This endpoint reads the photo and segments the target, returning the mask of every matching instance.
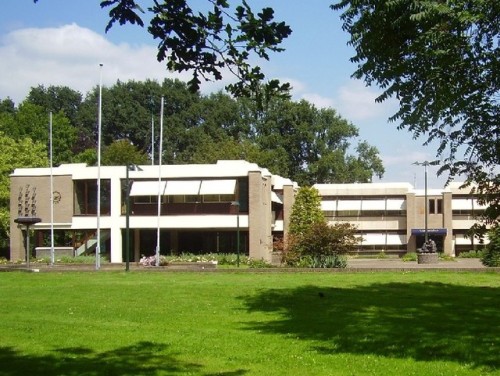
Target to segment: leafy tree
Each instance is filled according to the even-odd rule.
[[[16,140],[21,140],[25,138],[30,138],[48,145],[49,141],[49,115],[43,107],[27,102],[23,102],[14,113],[0,113],[0,131],[12,138]],[[53,115],[53,135],[52,139],[53,145],[53,161],[54,165],[71,162],[73,155],[72,149],[76,140],[76,130],[70,123],[68,119],[63,112],[58,112]]]
[[[356,182],[367,183],[371,182],[373,175],[375,175],[380,178],[382,177],[385,170],[383,166],[383,163],[378,154],[378,149],[375,147],[370,145],[365,141],[359,143],[356,149],[357,155],[348,157],[347,162],[347,169],[351,178],[345,179],[345,182]]]
[[[305,234],[313,224],[324,222],[325,218],[321,208],[321,197],[317,189],[310,187],[301,187],[296,194],[290,218],[289,233],[295,235]]]
[[[0,115],[5,113],[8,114],[14,114],[15,112],[15,104],[8,96],[8,98],[1,100],[0,101]]]
[[[316,223],[310,227],[301,240],[302,246],[302,255],[317,256],[322,256],[346,254],[356,249],[358,242],[358,237],[355,235],[356,227],[348,222],[336,223],[333,226],[324,221]]]
[[[150,158],[145,154],[141,152],[133,145],[127,140],[119,140],[114,142],[110,145],[105,148],[102,153],[102,164],[110,166],[137,164],[135,165],[147,164]]]
[[[422,136],[426,137],[425,145],[438,142],[437,155],[443,162],[440,172],[448,172],[450,179],[461,174],[466,175],[466,185],[476,183],[478,195],[495,209],[489,211],[489,222],[498,222],[500,211],[500,178],[497,167],[500,163],[499,128],[500,110],[500,81],[497,76],[500,69],[500,2],[496,0],[452,0],[448,1],[432,0],[338,0],[332,7],[336,10],[342,10],[343,29],[351,34],[350,44],[355,48],[356,55],[350,60],[358,64],[354,77],[365,80],[366,84],[376,84],[384,90],[378,101],[383,101],[391,97],[397,98],[400,103],[399,111],[391,117],[391,121],[400,121],[398,128],[410,130],[416,137]]]
[[[86,149],[74,156],[73,161],[73,163],[84,163],[88,165],[89,166],[96,166],[97,164],[97,150],[94,148],[88,148],[90,149]]]
[[[77,116],[82,100],[82,94],[66,86],[50,86],[46,88],[42,84],[36,87],[32,87],[27,97],[24,102],[28,102],[32,104],[37,105],[45,109],[47,113],[52,112],[54,113],[63,112],[73,126],[77,127]]]
[[[500,226],[495,226],[488,232],[489,238],[489,242],[486,246],[486,248],[481,258],[482,263],[487,266],[492,267],[500,267]]]
[[[287,155],[286,164],[280,166],[279,171],[284,171],[288,177],[302,185],[311,185],[315,183],[322,183],[365,182],[373,175],[381,176],[384,171],[377,149],[364,142],[360,143],[357,149],[358,156],[349,154],[352,139],[358,136],[358,129],[351,123],[337,114],[334,109],[319,109],[305,100],[294,102],[288,99],[274,98],[269,101],[267,106],[263,109],[257,108],[253,102],[241,98],[241,116],[250,126],[250,138],[264,150],[278,149],[280,154],[284,151]]]
[[[154,1],[147,10],[151,17],[148,31],[154,39],[159,41],[157,57],[158,61],[167,61],[167,69],[178,72],[189,71],[193,74],[188,86],[193,90],[198,90],[201,80],[221,80],[223,71],[231,71],[239,81],[228,86],[233,94],[241,95],[251,93],[265,78],[260,68],[250,63],[256,59],[269,59],[269,53],[282,51],[281,42],[290,35],[291,29],[283,22],[275,22],[273,9],[268,7],[255,14],[245,0],[232,10],[227,0],[209,0],[209,7],[204,6],[195,1],[178,0],[174,1]],[[122,25],[129,23],[144,27],[144,22],[141,17],[145,12],[136,0],[105,0],[100,3],[102,8],[108,8],[110,19],[106,28],[106,32],[117,22]],[[281,84],[276,80],[271,80],[266,85],[268,91],[288,90],[289,84]]]
[[[2,146],[2,153],[0,153],[0,247],[7,246],[10,232],[9,228],[10,224],[10,175],[15,168],[30,167],[44,167],[48,166],[47,150],[44,143],[34,142],[29,138],[14,139],[0,132],[0,143]]]
[[[118,81],[114,86],[102,88],[102,146],[110,145],[116,139],[128,139],[140,150],[147,154],[152,153],[152,139],[159,146],[160,102],[164,96],[164,163],[174,163],[176,155],[184,149],[187,143],[188,130],[200,124],[200,108],[196,106],[200,99],[200,95],[189,91],[186,84],[178,80],[165,79],[161,84],[156,81],[148,80],[143,82],[133,81],[124,82]],[[87,94],[79,114],[79,120],[95,145],[97,144],[97,125],[96,121],[98,94],[98,89],[96,88]],[[151,126],[153,120],[155,125],[153,138]]]
[[[321,209],[321,198],[316,188],[303,187],[298,190],[291,214],[288,238],[281,242],[276,242],[278,250],[282,252],[282,259],[284,263],[294,266],[325,267],[346,267],[346,262],[338,256],[345,254],[355,249],[358,240],[355,234],[357,228],[349,223],[337,223],[332,225],[327,222]]]

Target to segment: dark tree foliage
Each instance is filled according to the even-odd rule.
[[[15,105],[15,104],[8,96],[8,98],[1,100],[0,101],[0,114],[14,114],[16,110]]]
[[[399,122],[399,128],[410,130],[416,137],[423,136],[427,139],[425,145],[438,142],[437,156],[441,161],[440,173],[447,172],[451,178],[462,174],[466,176],[466,185],[476,184],[476,193],[491,206],[487,212],[489,221],[497,222],[500,211],[500,177],[498,173],[500,158],[500,1],[493,0],[339,0],[331,8],[342,11],[343,28],[351,35],[350,44],[355,48],[356,54],[351,60],[358,65],[353,77],[364,79],[367,84],[376,84],[384,90],[378,102],[394,96],[400,103],[399,111],[390,119]]]
[[[42,84],[36,87],[32,87],[25,101],[45,108],[49,112],[56,113],[62,111],[72,124],[77,125],[77,116],[82,100],[82,94],[66,86],[54,86],[44,87]]]

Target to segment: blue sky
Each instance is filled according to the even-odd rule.
[[[99,83],[99,63],[103,63],[102,74],[104,85],[111,85],[118,81],[152,79],[162,80],[166,77],[184,78],[188,76],[168,73],[162,64],[156,63],[156,43],[146,30],[133,26],[115,26],[106,34],[104,30],[107,23],[107,11],[99,9],[100,0],[41,0],[35,5],[32,0],[3,0],[0,17],[0,100],[10,96],[17,104],[23,100],[32,86],[43,85],[65,85],[84,93]],[[378,105],[373,101],[381,92],[375,88],[366,88],[362,82],[349,77],[356,67],[348,61],[355,51],[347,45],[348,35],[342,31],[338,13],[330,9],[331,0],[248,0],[255,9],[270,6],[274,8],[276,20],[285,20],[294,31],[284,44],[286,51],[272,56],[270,62],[259,62],[268,77],[291,82],[294,100],[305,99],[319,107],[331,107],[359,128],[360,140],[365,140],[378,148],[386,169],[385,177],[374,182],[408,182],[423,189],[424,169],[411,164],[416,161],[434,160],[435,147],[422,147],[423,139],[414,140],[409,132],[396,130],[397,124],[387,122],[387,118],[397,110],[397,103],[393,100]],[[445,177],[436,178],[436,167],[429,167],[429,188],[442,188]],[[221,89],[227,81],[203,84],[202,91],[206,93]],[[143,0],[146,9],[151,1]],[[228,74],[224,79],[232,80]]]

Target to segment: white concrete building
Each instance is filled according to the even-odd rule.
[[[100,167],[101,215],[97,217],[97,184],[98,168],[79,164],[62,165],[51,170],[47,168],[20,168],[11,173],[11,224],[10,257],[12,261],[26,259],[25,229],[24,220],[36,219],[31,227],[35,233],[29,250],[32,256],[48,256],[51,247],[50,234],[53,225],[56,254],[78,255],[95,253],[97,232],[99,226],[101,243],[100,252],[113,263],[120,263],[126,260],[128,239],[129,260],[136,263],[142,255],[154,255],[159,241],[160,254],[195,253],[235,253],[236,249],[253,258],[273,261],[273,238],[286,236],[297,185],[289,179],[271,174],[268,170],[246,161],[219,161],[215,164],[189,165],[139,166],[141,170],[131,171],[124,166],[104,166]],[[362,240],[358,248],[358,253],[389,253],[402,254],[415,251],[422,246],[425,232],[436,242],[439,250],[450,255],[478,248],[478,240],[467,237],[467,232],[485,208],[466,190],[460,189],[459,182],[441,190],[415,190],[409,183],[371,183],[367,184],[315,184],[322,198],[322,209],[330,222],[347,221],[355,225]],[[50,203],[52,180],[54,203]],[[130,200],[127,216],[127,191]]]
[[[104,166],[100,167],[101,215],[97,218],[97,167],[88,167],[84,164],[68,164],[52,169],[52,176],[49,168],[26,168],[16,169],[11,176],[11,225],[10,260],[25,260],[25,226],[16,222],[19,218],[36,217],[41,221],[30,226],[35,232],[31,255],[43,256],[50,250],[50,230],[53,225],[56,242],[55,249],[58,254],[78,255],[95,253],[97,228],[100,228],[101,254],[106,255],[113,264],[125,261],[125,239],[128,231],[130,242],[130,261],[138,261],[141,255],[153,255],[156,251],[158,227],[160,231],[160,254],[184,252],[205,253],[212,252],[233,253],[237,250],[236,239],[240,238],[240,251],[253,258],[271,261],[273,235],[282,236],[287,224],[296,185],[288,179],[273,175],[267,170],[247,161],[220,161],[211,165],[187,165],[141,166],[139,171],[127,171],[125,166]],[[52,178],[53,188],[53,221],[51,221],[50,182]],[[130,187],[130,209],[127,217],[127,173]]]
[[[441,190],[429,189],[426,195],[424,190],[415,190],[409,183],[370,183],[366,184],[317,184],[313,186],[319,191],[322,198],[322,209],[330,222],[347,221],[357,226],[362,241],[359,245],[359,253],[376,253],[380,252],[399,253],[414,252],[423,245],[426,227],[429,237],[436,242],[439,250],[450,255],[455,255],[460,252],[478,248],[478,240],[467,236],[467,232],[477,221],[476,217],[484,211],[485,207],[478,204],[477,199],[470,194],[470,190],[460,189],[461,183],[452,183],[446,188]],[[427,212],[425,203],[427,197]]]

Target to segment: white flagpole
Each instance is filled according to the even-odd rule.
[[[51,206],[50,210],[51,224],[51,238],[50,261],[50,265],[54,265],[55,260],[54,247],[54,196],[53,191],[54,193],[53,178],[53,148],[52,139],[53,141],[52,132],[52,125],[53,127],[52,118],[52,111],[49,114],[49,146],[50,152],[49,150],[50,160],[50,202]]]
[[[154,157],[155,153],[154,152],[155,146],[154,129],[154,116],[152,113],[151,120],[151,134],[152,152],[151,157],[152,165],[154,165]]]
[[[155,263],[156,266],[159,266],[160,262],[160,227],[161,205],[161,178],[162,156],[163,132],[163,121],[164,103],[164,99],[162,96],[161,100],[160,129],[160,134],[159,153],[158,157],[159,161],[158,178],[158,205],[157,232],[156,258]]]
[[[98,113],[98,134],[97,157],[97,221],[97,232],[96,257],[96,270],[100,270],[100,243],[101,239],[100,234],[101,196],[101,183],[100,178],[101,156],[101,139],[102,117],[102,70],[103,64],[99,63],[100,71],[99,90]]]

